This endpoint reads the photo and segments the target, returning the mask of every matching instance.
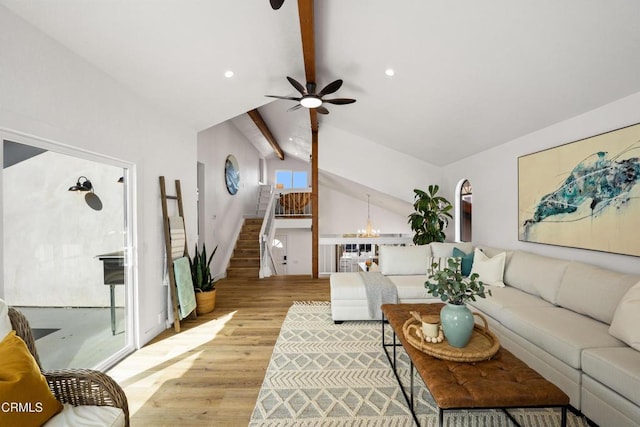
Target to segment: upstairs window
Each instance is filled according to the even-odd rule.
[[[277,170],[275,173],[275,187],[278,189],[295,189],[308,188],[308,171]]]

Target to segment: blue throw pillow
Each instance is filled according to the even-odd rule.
[[[468,254],[466,254],[461,250],[455,247],[453,249],[453,257],[461,258],[461,272],[463,276],[469,276],[472,269],[473,261],[474,257],[474,253],[473,251]]]

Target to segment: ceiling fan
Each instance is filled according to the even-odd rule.
[[[355,99],[345,98],[323,99],[323,96],[336,92],[343,85],[343,80],[339,79],[328,84],[323,89],[316,93],[316,84],[312,82],[307,82],[306,87],[291,77],[286,77],[290,84],[303,96],[297,97],[269,95],[264,96],[281,99],[298,101],[299,103],[287,111],[297,110],[302,107],[314,109],[321,114],[329,114],[329,111],[322,104],[326,103],[330,104],[341,105],[357,102]]]
[[[271,7],[275,10],[277,10],[283,5],[284,1],[285,0],[270,0]]]

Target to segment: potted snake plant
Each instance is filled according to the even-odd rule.
[[[202,251],[200,252],[196,243],[194,256],[190,260],[191,271],[196,300],[196,313],[200,315],[208,313],[214,310],[215,306],[216,291],[215,282],[211,274],[211,269],[210,265],[218,247],[217,245],[209,257],[207,255],[206,245],[202,244]]]

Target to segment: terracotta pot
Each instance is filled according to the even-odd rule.
[[[215,307],[216,291],[214,288],[214,290],[205,292],[195,292],[196,302],[196,314],[201,315],[206,314],[214,310]]]

